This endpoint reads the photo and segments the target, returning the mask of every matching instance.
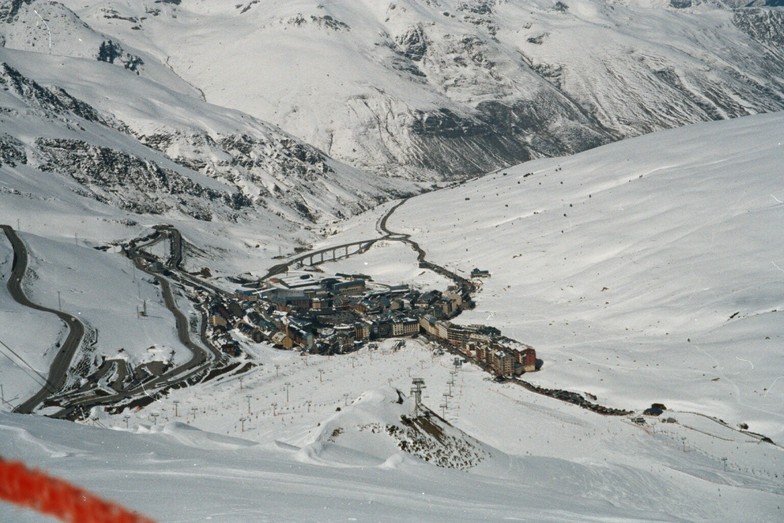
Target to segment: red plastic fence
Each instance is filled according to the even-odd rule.
[[[0,499],[58,518],[63,522],[84,523],[154,523],[150,519],[132,512],[118,505],[103,500],[83,489],[74,486],[63,480],[49,476],[45,473],[29,469],[23,463],[0,460]]]

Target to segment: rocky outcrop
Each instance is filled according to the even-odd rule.
[[[0,135],[0,166],[7,165],[14,167],[18,164],[27,164],[27,157],[22,142],[7,134],[4,133]]]
[[[22,6],[31,4],[36,0],[2,0],[0,3],[0,21],[5,22],[13,22],[16,18]]]
[[[760,43],[774,47],[778,47],[779,51],[784,44],[784,11],[779,10],[761,9],[740,9],[735,11],[733,18],[734,24],[750,36]]]
[[[101,43],[98,50],[97,60],[112,64],[116,61],[122,64],[124,68],[139,74],[144,62],[142,58],[124,51],[121,45],[110,40]]]
[[[160,214],[175,209],[200,220],[211,220],[215,207],[222,207],[235,211],[251,205],[249,201],[241,196],[206,188],[172,169],[163,168],[154,162],[120,151],[93,145],[80,140],[38,138],[36,145],[43,162],[39,166],[40,170],[68,175],[89,190],[95,199],[135,213]]]
[[[30,108],[49,115],[55,115],[61,118],[77,118],[114,128],[123,127],[110,118],[106,118],[90,105],[72,96],[62,88],[56,87],[47,88],[24,76],[16,69],[5,63],[0,63],[0,89],[6,90],[22,99]]]

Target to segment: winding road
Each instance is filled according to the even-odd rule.
[[[412,247],[417,253],[417,260],[421,268],[428,269],[454,281],[458,286],[473,289],[473,285],[470,281],[443,267],[426,260],[426,253],[417,242],[411,240],[409,234],[399,233],[389,230],[387,223],[392,214],[407,202],[410,198],[403,198],[388,209],[377,222],[376,228],[381,237],[345,243],[327,247],[300,255],[285,262],[272,266],[260,280],[263,281],[273,276],[290,271],[290,267],[299,263],[306,259],[318,254],[365,243],[371,245],[376,242],[382,240],[403,242]],[[334,261],[327,259],[323,261]]]
[[[71,418],[78,413],[96,406],[105,406],[140,397],[153,398],[161,387],[165,388],[177,385],[188,380],[207,369],[211,361],[219,361],[223,355],[208,342],[205,331],[206,317],[202,316],[202,325],[200,336],[208,350],[194,343],[190,336],[190,325],[187,317],[177,306],[169,280],[146,266],[143,261],[144,255],[133,245],[125,252],[137,268],[154,278],[159,283],[166,308],[171,312],[175,319],[176,330],[179,341],[191,351],[192,357],[186,362],[170,369],[159,376],[117,393],[104,396],[86,396],[73,401],[52,417],[59,418]],[[172,242],[172,246],[167,266],[178,271],[182,261],[182,237],[176,229],[167,227],[159,230],[158,234],[167,234]],[[157,238],[147,246],[161,240]]]
[[[68,336],[53,359],[45,386],[33,396],[15,408],[14,412],[30,414],[51,395],[60,391],[67,381],[67,371],[84,335],[84,325],[75,317],[67,313],[42,306],[31,302],[24,293],[22,289],[22,281],[28,267],[28,253],[24,244],[11,226],[5,225],[0,226],[10,241],[14,251],[14,258],[12,268],[12,272],[8,281],[7,287],[13,299],[23,306],[36,310],[53,314],[59,317],[69,328]]]

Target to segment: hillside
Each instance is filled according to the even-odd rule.
[[[0,81],[2,85],[2,143],[4,164],[13,168],[60,175],[60,184],[77,183],[80,195],[138,214],[185,216],[202,220],[236,221],[281,220],[297,227],[327,223],[355,214],[391,197],[419,191],[419,186],[401,181],[392,183],[335,161],[321,151],[294,138],[273,125],[243,113],[203,102],[202,93],[182,80],[161,61],[85,24],[77,15],[58,2],[4,2],[0,15]]]
[[[432,178],[446,175],[477,174],[537,157],[569,154],[618,139],[690,123],[781,110],[784,106],[782,91],[784,16],[780,8],[754,3],[650,0],[606,1],[427,0],[326,2],[299,0],[282,3],[193,0],[142,5],[138,3],[63,1],[91,26],[157,58],[202,91],[209,102],[239,110],[271,122],[342,161],[382,174]],[[65,42],[54,42],[54,53]]]
[[[779,131],[784,125],[782,114],[750,117],[727,123],[699,125],[625,141],[567,158],[535,161],[494,173],[470,183],[410,200],[390,219],[390,229],[409,234],[426,248],[432,260],[467,274],[474,266],[489,270],[492,276],[482,282],[477,309],[459,317],[465,323],[491,323],[547,354],[545,368],[534,380],[543,384],[567,384],[575,389],[588,391],[616,406],[633,407],[659,401],[681,409],[713,414],[735,425],[744,422],[779,440],[784,434],[780,372],[784,361],[778,348],[782,339],[784,236],[779,226],[784,210],[780,172],[784,154]]]
[[[237,336],[254,367],[156,395],[145,406],[112,413],[96,407],[79,423],[0,413],[0,454],[44,469],[159,519],[243,521],[269,518],[277,521],[346,519],[456,521],[512,518],[535,521],[634,520],[780,520],[784,470],[780,340],[781,333],[781,196],[777,169],[783,157],[777,134],[783,116],[767,115],[683,128],[610,145],[569,158],[539,160],[407,201],[387,220],[390,230],[410,233],[431,260],[461,273],[479,267],[491,271],[476,295],[477,308],[458,317],[460,322],[494,325],[509,336],[534,345],[544,367],[523,379],[634,412],[625,416],[605,416],[529,391],[513,382],[498,383],[472,362],[454,368],[454,355],[437,353],[425,338],[409,339],[401,349],[394,339],[344,355],[325,357],[277,349]],[[26,290],[54,308],[61,288],[64,306],[98,329],[98,349],[114,357],[123,345],[136,362],[148,355],[138,333],[182,357],[186,354],[171,334],[172,316],[160,308],[159,289],[145,281],[138,292],[150,301],[150,315],[131,326],[125,319],[134,303],[134,274],[116,250],[96,251],[89,243],[146,229],[121,224],[122,211],[102,215],[63,196],[46,203],[8,190],[1,195],[5,222],[17,217],[37,231],[20,233],[37,264]],[[243,226],[182,219],[175,220],[189,242],[202,247],[196,263],[238,272],[272,260],[237,240],[250,232]],[[375,244],[365,255],[323,265],[324,271],[365,272],[381,283],[406,282],[439,289],[447,282],[416,267],[415,255],[404,244],[390,239]],[[1,293],[3,338],[43,372],[47,363],[35,355],[58,337],[57,323],[23,309]],[[387,204],[339,225],[344,231],[321,242],[335,245],[348,239],[374,237]],[[13,357],[3,358],[4,412],[23,399],[30,376]],[[408,395],[413,377],[425,379],[424,405],[435,413],[432,422],[415,421]],[[74,240],[45,225],[35,213],[43,208],[81,234]],[[30,513],[0,504],[0,519],[37,520]],[[9,271],[10,248],[0,241],[0,272]],[[655,401],[667,405],[661,417],[642,414]],[[5,177],[6,188],[22,187],[21,178]],[[109,290],[105,282],[114,272],[117,283]],[[182,293],[179,307],[191,307]]]
[[[781,521],[784,504],[784,191],[780,166],[784,165],[784,18],[779,0],[553,0],[239,1],[0,0],[0,438],[0,460],[20,460],[161,521]],[[505,345],[529,351],[506,372],[477,354],[512,358]],[[0,502],[0,521],[42,521],[38,515]],[[441,319],[477,328],[450,330]],[[415,384],[423,386],[422,405],[415,404]],[[448,332],[466,337],[450,345]]]

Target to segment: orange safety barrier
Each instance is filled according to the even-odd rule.
[[[0,499],[25,507],[33,509],[43,514],[54,516],[64,522],[83,523],[153,523],[152,520],[134,513],[118,505],[103,500],[83,489],[74,486],[63,480],[49,476],[45,473],[29,469],[23,463],[6,461],[0,459]]]

